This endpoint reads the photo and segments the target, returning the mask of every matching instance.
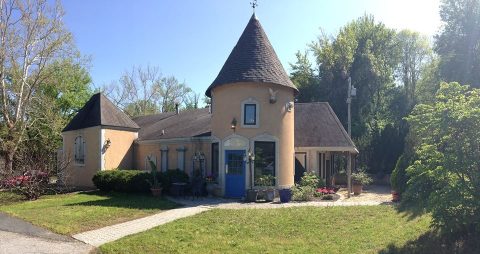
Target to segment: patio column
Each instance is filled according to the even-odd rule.
[[[352,156],[351,152],[348,152],[347,154],[348,158],[347,163],[347,189],[348,193],[347,196],[349,199],[352,191],[351,177],[352,171]]]

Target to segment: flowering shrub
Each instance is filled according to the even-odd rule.
[[[216,183],[216,178],[215,176],[210,174],[211,175],[207,175],[205,179],[206,182],[209,183]]]
[[[338,189],[326,187],[322,187],[324,188],[320,188],[316,189],[316,192],[319,193],[326,195],[327,194],[335,194]]]

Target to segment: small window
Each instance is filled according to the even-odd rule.
[[[244,125],[256,125],[257,120],[256,117],[256,104],[244,104]]]
[[[75,164],[82,165],[84,165],[85,161],[85,141],[83,137],[81,136],[77,136],[75,139],[74,150]]]

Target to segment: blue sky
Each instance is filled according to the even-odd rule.
[[[134,65],[147,65],[158,66],[164,76],[172,75],[185,82],[197,92],[202,94],[214,79],[240,36],[252,13],[248,0],[147,0],[137,1],[115,0],[84,0],[80,1],[62,1],[66,14],[64,21],[74,36],[76,44],[82,54],[91,57],[90,71],[95,88],[119,79],[124,70],[129,70]],[[327,0],[259,0],[256,13],[282,63],[289,73],[289,63],[295,62],[295,52],[299,50],[304,51],[307,45],[319,35],[321,27],[328,34],[335,34],[340,27],[366,13],[374,15],[376,19],[395,29],[412,29],[432,37],[438,30],[440,25],[440,18],[438,12],[439,0]]]

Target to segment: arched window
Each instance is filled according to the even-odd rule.
[[[82,165],[84,165],[85,161],[85,141],[83,137],[81,136],[77,136],[75,139],[74,150],[75,164]]]

